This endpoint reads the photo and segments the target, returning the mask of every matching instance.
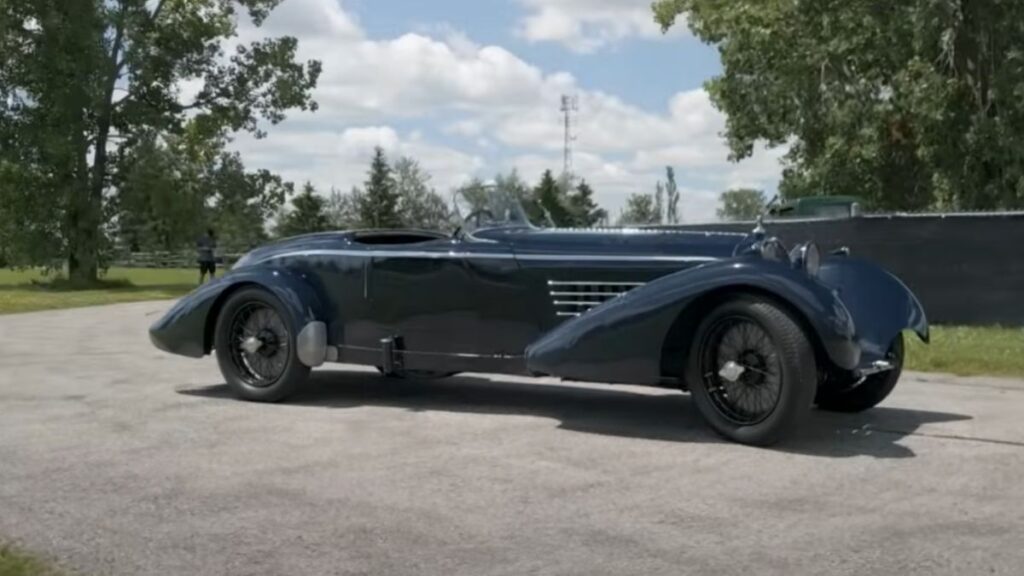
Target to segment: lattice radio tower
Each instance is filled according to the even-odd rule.
[[[561,111],[564,117],[564,156],[563,177],[567,185],[571,186],[574,178],[573,169],[573,144],[576,139],[575,129],[576,127],[576,114],[579,109],[578,96],[561,95]]]

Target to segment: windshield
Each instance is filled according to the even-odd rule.
[[[507,227],[533,227],[532,223],[528,217],[519,198],[513,193],[493,184],[482,184],[474,186],[466,186],[455,192],[453,204],[464,231],[472,231],[484,228]]]

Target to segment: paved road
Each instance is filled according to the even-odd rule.
[[[307,391],[287,405],[257,405],[230,399],[212,359],[197,361],[167,356],[150,347],[144,331],[167,304],[140,304],[0,317],[0,536],[88,574],[440,574],[581,574],[759,574],[1020,574],[1024,550],[1024,382],[909,375],[884,407],[856,417],[817,414],[803,436],[773,451],[720,442],[697,420],[687,396],[667,391],[473,375],[432,382],[386,380],[356,368],[320,371]]]

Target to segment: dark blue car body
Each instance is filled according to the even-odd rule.
[[[530,226],[504,226],[453,235],[411,230],[324,233],[288,239],[257,249],[243,257],[229,273],[184,297],[150,329],[151,339],[161,350],[197,358],[212,352],[217,315],[230,294],[246,287],[261,287],[279,299],[293,327],[323,326],[325,333],[310,344],[302,362],[313,367],[325,361],[440,373],[468,371],[544,375],[597,382],[682,385],[689,339],[703,312],[730,295],[748,293],[771,300],[797,317],[811,340],[820,369],[856,376],[884,357],[895,337],[908,328],[927,341],[929,327],[919,301],[897,277],[872,264],[847,255],[827,255],[814,275],[783,258],[767,257],[763,235],[634,229],[541,229]]]

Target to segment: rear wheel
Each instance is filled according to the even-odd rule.
[[[687,378],[696,407],[704,418],[718,433],[737,442],[764,446],[777,442],[802,422],[811,408],[816,386],[816,367],[813,349],[802,328],[788,312],[769,300],[746,296],[727,301],[708,314],[698,327],[689,355]]]
[[[904,359],[904,343],[902,333],[893,340],[886,359],[893,364],[893,369],[867,376],[864,381],[851,388],[842,388],[826,384],[818,393],[816,400],[818,407],[824,410],[849,413],[861,412],[874,407],[885,399],[892,391],[896,385],[901,375]]]
[[[215,346],[219,367],[228,384],[237,395],[246,400],[269,402],[279,401],[296,391],[307,379],[310,369],[298,360],[296,352],[296,327],[291,325],[279,301],[271,294],[260,288],[247,288],[230,295],[219,315],[215,330]]]

